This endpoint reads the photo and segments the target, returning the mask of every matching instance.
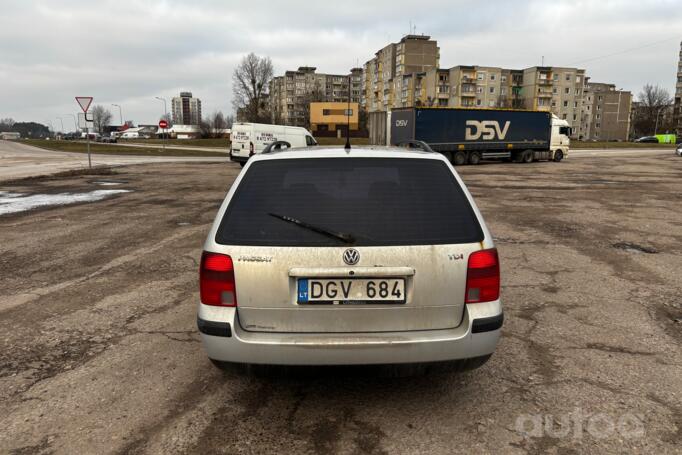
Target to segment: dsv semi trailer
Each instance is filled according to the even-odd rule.
[[[567,156],[569,148],[570,127],[567,121],[560,119],[549,112],[502,109],[432,108],[397,108],[387,114],[387,143],[392,145],[411,140],[417,140],[425,142],[435,151],[445,154],[454,165],[478,164],[481,159],[510,159],[516,162],[530,163],[536,160],[552,160],[558,162]]]

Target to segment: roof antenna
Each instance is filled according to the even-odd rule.
[[[347,97],[348,108],[346,112],[347,117],[347,121],[346,142],[344,148],[348,153],[351,149],[350,138],[350,118],[351,110],[350,112],[351,98],[351,83],[352,79],[350,74],[348,77],[348,99]]]

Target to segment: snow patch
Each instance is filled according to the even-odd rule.
[[[0,192],[0,215],[15,213],[31,210],[38,207],[57,205],[65,205],[84,202],[93,202],[102,200],[115,194],[126,193],[131,191],[120,189],[118,190],[97,190],[85,193],[74,193],[42,194],[28,195],[17,193]]]

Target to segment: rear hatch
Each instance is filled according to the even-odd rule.
[[[251,164],[236,190],[216,233],[217,251],[233,258],[240,325],[246,330],[270,332],[335,333],[425,330],[458,327],[463,317],[467,258],[472,251],[479,250],[483,235],[480,225],[462,189],[446,164],[434,159],[348,157],[338,158],[284,159],[261,161]]]
[[[233,157],[241,157],[248,158],[251,154],[251,137],[250,130],[246,129],[239,129],[236,125],[231,134],[231,153]]]

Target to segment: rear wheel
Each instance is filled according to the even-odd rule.
[[[460,151],[455,153],[452,163],[457,166],[464,165],[466,162],[466,155],[465,153]]]
[[[556,162],[560,162],[563,158],[564,156],[563,151],[559,150],[557,150],[554,155],[554,161]]]
[[[472,152],[469,157],[469,164],[474,165],[476,165],[480,163],[481,158],[481,154],[478,152]]]
[[[525,150],[522,155],[521,159],[523,163],[532,163],[534,159],[534,154],[532,150]]]

